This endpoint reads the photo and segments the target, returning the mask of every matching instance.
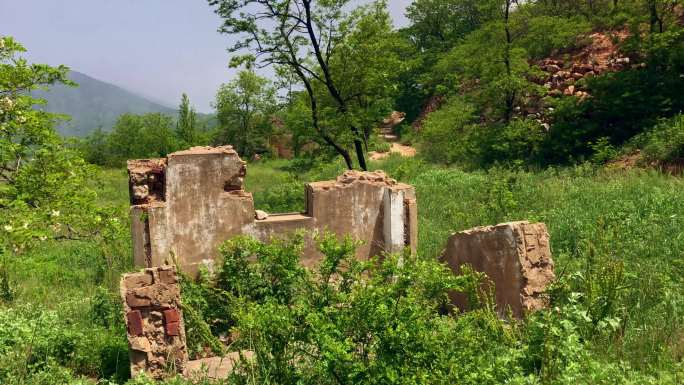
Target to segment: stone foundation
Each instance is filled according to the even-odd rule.
[[[479,227],[454,234],[448,240],[446,249],[441,257],[456,274],[461,274],[461,265],[468,264],[475,270],[486,274],[489,281],[486,285],[485,290],[494,286],[494,296],[499,314],[504,317],[510,309],[513,317],[520,318],[528,312],[544,307],[546,303],[544,292],[547,286],[555,279],[554,268],[546,225],[542,223],[512,222],[493,226]],[[453,303],[461,310],[468,310],[468,304],[464,294],[454,293],[451,297]]]
[[[120,286],[121,296],[123,301],[130,353],[131,374],[135,376],[143,372],[156,379],[160,379],[178,372],[184,372],[188,359],[185,338],[185,332],[180,301],[180,291],[175,270],[172,266],[166,266],[147,269],[141,272],[122,275]]]
[[[249,235],[266,242],[273,237],[286,237],[298,230],[307,230],[311,232],[330,231],[342,237],[350,235],[364,244],[357,251],[357,256],[364,259],[387,252],[398,252],[407,247],[415,253],[417,241],[417,207],[415,193],[412,186],[396,182],[380,171],[374,172],[348,171],[333,181],[310,183],[303,187],[307,207],[304,213],[270,214],[255,211],[252,194],[243,190],[243,179],[246,174],[246,165],[230,146],[218,147],[198,147],[170,154],[165,159],[137,160],[128,162],[131,203],[132,233],[135,265],[147,267],[175,264],[188,273],[194,274],[202,264],[210,264],[218,256],[218,245],[237,235]],[[302,262],[306,266],[315,265],[321,257],[309,239]]]

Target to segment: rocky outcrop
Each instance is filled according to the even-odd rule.
[[[587,36],[588,44],[578,51],[571,54],[569,58],[562,59],[560,55],[545,59],[536,64],[542,70],[543,75],[534,80],[548,90],[548,95],[553,97],[568,96],[575,96],[581,98],[589,97],[585,84],[582,80],[610,72],[620,71],[634,67],[644,66],[644,64],[634,64],[629,57],[624,56],[620,53],[619,44],[629,36],[625,30],[611,33],[597,32]]]

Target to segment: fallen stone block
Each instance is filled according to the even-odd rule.
[[[490,290],[493,285],[497,310],[502,317],[510,311],[515,318],[522,318],[525,314],[543,307],[548,303],[545,293],[546,288],[555,278],[553,261],[551,255],[548,232],[545,224],[522,221],[500,224],[495,226],[479,227],[453,234],[447,242],[447,246],[440,259],[447,264],[455,274],[461,274],[462,265],[468,264],[476,271],[485,273],[487,277],[483,290]],[[470,309],[466,297],[463,293],[452,293],[451,298],[453,304],[463,311]]]
[[[244,351],[242,352],[231,352],[222,357],[214,357],[206,358],[190,361],[187,366],[184,375],[188,378],[195,381],[205,379],[218,380],[227,378],[233,370],[241,357],[248,360],[253,358],[254,354],[250,351]]]

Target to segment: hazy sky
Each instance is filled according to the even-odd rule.
[[[230,44],[229,36],[216,32],[221,22],[204,0],[0,0],[0,35],[12,35],[28,49],[28,58],[32,61],[54,65],[63,64],[88,75],[123,87],[170,106],[178,105],[181,92],[186,92],[199,111],[210,112],[210,104],[219,85],[229,80],[235,71],[228,68],[229,54],[226,49]],[[405,25],[404,9],[412,0],[389,0],[389,6],[396,25]]]

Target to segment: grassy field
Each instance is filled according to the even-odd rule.
[[[477,226],[516,220],[542,221],[548,225],[558,275],[586,274],[597,261],[619,262],[624,270],[626,286],[619,288],[619,313],[626,321],[617,337],[590,341],[593,354],[626,369],[624,373],[636,373],[657,383],[681,382],[684,356],[684,180],[650,171],[616,171],[583,166],[534,172],[502,170],[468,173],[455,169],[442,168],[418,161],[392,157],[372,166],[416,187],[419,205],[419,253],[422,258],[436,258],[452,232]],[[117,288],[119,273],[132,269],[129,234],[125,231],[119,238],[103,244],[85,241],[49,242],[7,263],[14,301],[0,306],[0,383],[19,384],[91,383],[104,378],[121,383],[126,381],[128,361],[125,333],[119,310]],[[290,161],[269,161],[249,165],[245,188],[254,193],[256,206],[271,212],[300,211],[303,207],[303,182],[331,178],[342,170],[341,164],[330,164],[304,172],[294,172]],[[126,227],[128,194],[125,172],[121,170],[104,170],[98,187],[100,202],[120,206],[120,219]]]

